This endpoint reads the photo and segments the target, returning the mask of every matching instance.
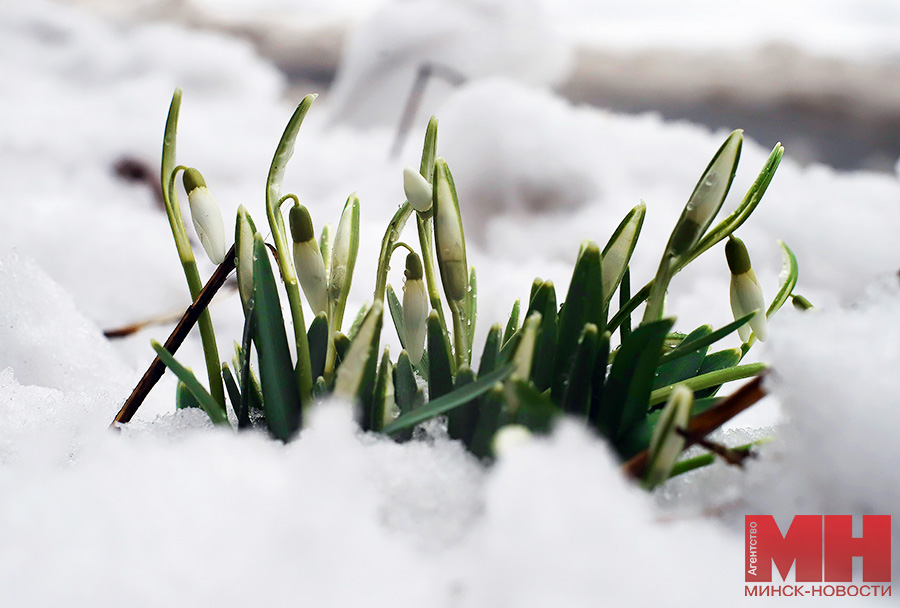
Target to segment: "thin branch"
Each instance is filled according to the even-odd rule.
[[[174,354],[183,342],[216,293],[222,286],[230,273],[234,268],[235,253],[233,245],[226,256],[225,260],[220,264],[199,294],[195,302],[189,306],[165,343],[165,349]],[[124,424],[130,421],[146,397],[149,392],[162,376],[165,370],[164,364],[156,356],[116,416],[110,427],[114,428],[118,424]]]
[[[688,433],[693,437],[704,437],[756,403],[767,394],[761,386],[765,371],[751,381],[744,385],[734,393],[715,406],[691,418],[689,424]],[[637,454],[622,465],[623,472],[632,477],[638,479],[642,478],[647,465],[649,451],[645,450]],[[686,442],[686,448],[695,442],[689,438]]]

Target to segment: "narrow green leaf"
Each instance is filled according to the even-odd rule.
[[[661,359],[661,363],[667,364],[684,356],[690,355],[700,349],[707,347],[735,331],[749,321],[754,313],[750,313],[728,324],[717,330],[702,336],[693,336],[693,332],[684,339],[676,348],[669,352],[664,354]]]
[[[448,433],[451,439],[459,439],[466,445],[470,444],[475,433],[478,416],[478,398],[474,397],[468,402],[462,404],[448,412]],[[458,371],[455,381],[454,390],[458,390],[474,382],[475,376],[470,368],[463,366]]]
[[[478,378],[490,372],[497,367],[499,355],[501,338],[501,327],[498,322],[490,328],[481,357],[478,372]]]
[[[467,339],[466,343],[468,347],[467,361],[471,361],[472,352],[472,348],[475,333],[477,316],[477,280],[475,267],[471,265],[469,276],[469,291],[466,298],[465,307],[465,319],[466,323]]]
[[[388,304],[388,308],[399,339],[402,349],[406,349],[404,322],[403,319],[402,306],[392,286],[389,283],[386,287],[386,299]]]
[[[347,334],[351,342],[355,339],[356,335],[370,308],[370,304],[366,301],[360,308]]]
[[[200,404],[187,387],[187,386],[183,381],[179,380],[176,386],[176,409],[200,408]]]
[[[594,368],[600,340],[596,324],[588,323],[584,328],[577,345],[560,406],[563,411],[587,419],[590,409]]]
[[[604,389],[602,407],[595,420],[599,425],[598,430],[605,436],[617,439],[646,416],[649,406],[653,376],[661,354],[662,345],[673,323],[670,318],[643,324],[632,332],[618,350]]]
[[[420,165],[420,174],[424,177],[431,183],[433,181],[434,165],[436,154],[436,146],[438,121],[435,116],[431,116],[428,123],[424,140],[423,149]]]
[[[200,407],[210,418],[215,425],[229,425],[227,416],[218,404],[192,373],[185,368],[159,343],[153,340],[151,344],[163,364],[173,372],[180,381],[184,382],[190,392],[196,399]]]
[[[561,413],[545,394],[539,392],[531,385],[525,381],[513,378],[506,384],[506,395],[508,403],[508,408],[501,416],[501,427],[507,424],[518,424],[524,426],[534,434],[547,434],[551,429],[552,423]]]
[[[520,305],[520,301],[518,298],[513,305],[503,337],[501,346],[506,344],[518,330],[519,325]]]
[[[241,394],[230,368],[227,363],[223,362],[222,367],[223,380],[230,400],[235,417],[239,420],[241,398]],[[199,407],[198,403],[195,407]],[[182,385],[179,382],[179,387]]]
[[[368,425],[364,422],[363,429],[368,426],[368,430],[379,431],[393,420],[393,412],[396,405],[393,378],[393,367],[389,355],[389,349],[385,347],[378,371],[374,391],[373,405],[368,416]]]
[[[363,430],[370,430],[372,422],[371,417],[378,360],[378,351],[383,315],[383,304],[379,301],[375,301],[362,324],[356,338],[350,344],[340,366],[337,371],[334,389],[334,394],[354,402],[358,402],[362,408],[362,422]]]
[[[324,374],[328,344],[328,321],[325,313],[320,313],[315,318],[308,329],[307,336],[309,344],[311,371],[313,379],[317,379]]]
[[[478,417],[474,434],[471,442],[467,446],[474,456],[481,459],[491,458],[492,453],[492,446],[493,438],[500,426],[503,408],[505,403],[505,392],[502,384],[496,383],[479,397]]]
[[[254,329],[254,341],[256,345],[267,426],[272,436],[285,442],[289,441],[301,427],[302,421],[300,394],[286,336],[283,316],[274,276],[263,239],[258,233],[254,238],[254,258],[253,262],[255,318]]]
[[[628,337],[632,330],[630,310],[628,312],[628,306],[631,299],[630,293],[631,289],[630,284],[630,267],[628,267],[625,272],[620,282],[620,288],[619,292],[620,300],[620,313],[624,313],[618,326],[620,333],[620,342],[624,342]],[[611,323],[611,328],[617,327]]]
[[[453,370],[451,366],[451,356],[450,347],[436,311],[432,310],[427,321],[427,351],[429,363],[428,383],[429,401],[433,400],[451,392],[453,385]]]
[[[336,361],[335,364],[335,373],[346,356],[349,348],[350,348],[351,342],[347,336],[341,332],[337,331],[333,334]]]
[[[653,389],[679,382],[690,377],[696,375],[708,350],[708,346],[702,346],[697,349],[693,349],[688,353],[674,360],[661,357],[653,383]],[[708,325],[703,325],[693,331],[682,340],[681,345],[693,341],[698,341],[712,334],[712,327]]]
[[[541,283],[529,306],[528,316],[535,312],[541,313],[541,325],[535,346],[531,374],[536,389],[541,392],[549,388],[553,379],[554,365],[556,356],[558,327],[557,304],[555,290],[552,280]]]
[[[588,420],[595,429],[599,429],[601,424],[602,416],[604,411],[603,406],[604,391],[609,362],[611,333],[607,331],[599,335],[597,348],[591,381],[591,390]]]
[[[595,243],[588,243],[583,248],[574,268],[565,303],[559,315],[559,327],[556,351],[552,371],[551,397],[554,402],[560,403],[563,398],[568,375],[573,366],[573,358],[576,353],[578,342],[586,324],[593,324],[599,333],[603,333],[605,326],[600,250]]]
[[[512,355],[512,361],[516,368],[513,375],[516,379],[525,380],[529,380],[533,366],[535,352],[542,324],[542,317],[541,313],[535,311],[530,313],[525,322],[519,334],[520,337],[515,347],[515,350]]]
[[[394,369],[394,382],[396,399],[401,415],[406,414],[422,406],[424,402],[424,394],[422,390],[418,385],[408,355],[405,350],[400,353],[397,363]]]
[[[778,243],[782,250],[783,257],[782,282],[774,298],[767,311],[767,318],[771,316],[780,309],[790,296],[798,280],[799,270],[797,260],[794,254],[784,242],[779,240]]]
[[[766,363],[753,363],[733,367],[696,376],[681,383],[694,391],[712,387],[716,387],[727,382],[749,378],[758,375],[766,369]],[[666,401],[673,387],[667,386],[653,391],[650,396],[650,406]]]
[[[625,275],[640,234],[647,206],[642,202],[628,213],[620,223],[602,251],[602,263],[603,293],[604,307],[608,307],[614,293]]]
[[[698,371],[697,375],[702,375],[731,368],[737,366],[740,362],[744,354],[741,348],[736,348],[732,349],[728,349],[709,354],[705,357]],[[711,387],[695,391],[695,398],[700,399],[707,397],[711,397],[716,394],[722,385],[717,385]]]
[[[676,461],[684,448],[685,440],[678,432],[678,428],[685,429],[688,425],[693,394],[691,390],[683,385],[676,385],[662,411],[658,422],[654,427],[649,446],[647,465],[643,480],[643,486],[648,489],[657,486],[668,478]]]
[[[440,397],[430,400],[428,404],[398,418],[382,430],[386,434],[393,434],[400,430],[411,428],[420,423],[430,419],[444,414],[491,389],[495,383],[500,382],[509,377],[513,370],[512,365],[506,365],[497,369],[472,383],[447,393]]]

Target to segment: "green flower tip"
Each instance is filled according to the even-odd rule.
[[[292,238],[295,243],[304,243],[314,238],[314,229],[310,215],[306,207],[296,203],[290,210],[289,215],[289,222]]]
[[[745,273],[751,269],[751,264],[748,251],[742,240],[731,235],[725,245],[725,252],[728,265],[730,270],[733,275],[740,275]]]
[[[421,261],[417,253],[411,252],[407,255],[406,262],[406,269],[404,274],[408,280],[421,280],[423,277],[423,269]]]
[[[791,294],[792,305],[798,310],[803,311],[812,309],[814,307],[807,298],[801,295]]]
[[[206,183],[200,172],[194,168],[187,168],[183,173],[183,184],[186,192],[189,194],[199,187],[206,187]]]

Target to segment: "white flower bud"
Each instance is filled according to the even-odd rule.
[[[731,307],[736,320],[752,312],[757,311],[747,325],[738,328],[739,337],[746,343],[750,338],[751,331],[761,343],[767,339],[767,328],[766,309],[762,291],[754,271],[751,266],[748,252],[741,239],[731,236],[726,244],[726,257],[731,271],[730,294]]]
[[[188,196],[193,225],[203,247],[211,261],[218,266],[224,261],[227,250],[224,225],[220,210],[213,196],[207,187],[200,173],[195,169],[186,169],[183,175],[183,183]]]
[[[411,362],[416,366],[420,363],[424,350],[426,331],[426,322],[429,311],[429,302],[423,278],[422,265],[418,255],[411,252],[407,257],[405,274],[406,278],[403,288],[403,303],[402,307],[405,338],[405,345]]]
[[[501,456],[523,445],[530,443],[533,439],[533,435],[527,427],[517,424],[509,424],[502,427],[496,432],[492,441],[492,451],[497,456]]]
[[[417,171],[409,166],[403,169],[404,189],[407,200],[414,209],[419,212],[425,212],[432,208],[433,200],[433,193],[431,184]]]
[[[327,311],[327,277],[321,251],[315,240],[312,222],[307,209],[298,203],[291,208],[289,216],[289,222],[293,243],[293,258],[299,282],[315,315]]]

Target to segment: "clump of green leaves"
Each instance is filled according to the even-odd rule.
[[[477,287],[475,268],[468,266],[460,203],[450,168],[437,154],[437,122],[433,117],[427,127],[419,171],[406,169],[403,179],[407,197],[387,225],[379,253],[373,297],[345,330],[344,315],[359,252],[360,200],[353,194],[346,200],[335,231],[325,225],[316,241],[313,220],[294,194],[281,195],[282,180],[298,131],[315,96],[306,96],[294,112],[277,147],[266,182],[266,212],[273,243],[267,244],[245,208],[238,209],[233,250],[219,269],[235,264],[245,321],[230,364],[219,360],[208,312],[200,317],[211,390],[207,389],[162,346],[154,345],[162,362],[179,377],[179,407],[201,407],[216,424],[266,428],[274,438],[289,442],[302,429],[310,403],[332,394],[355,402],[361,428],[406,441],[417,424],[445,415],[448,433],[480,458],[491,458],[510,438],[546,433],[560,415],[578,418],[608,440],[623,460],[645,453],[644,486],[653,487],[689,465],[678,465],[692,419],[720,403],[715,394],[724,383],[760,375],[766,365],[740,363],[756,339],[765,339],[765,321],[790,298],[797,279],[797,261],[784,243],[785,270],[780,288],[766,310],[744,245],[733,235],[759,204],[781,160],[783,148],[777,144],[751,187],[733,212],[714,225],[739,163],[742,133],[734,131],[718,150],[700,178],[670,236],[655,277],[632,294],[630,267],[647,209],[643,202],[627,213],[603,247],[591,240],[580,245],[569,284],[558,292],[553,282],[535,278],[527,303],[516,301],[506,322],[490,325],[485,342],[476,349]],[[707,324],[683,334],[674,330],[674,319],[663,317],[663,301],[673,277],[693,260],[726,239],[735,321],[715,330]],[[162,181],[172,229],[194,298],[199,294],[199,279],[179,211],[176,190],[175,141],[181,93],[176,91],[169,114],[163,148]],[[402,301],[388,281],[389,261],[399,248],[407,257]],[[395,360],[381,343],[386,308],[403,348]],[[198,172],[190,169],[185,183],[209,193]],[[410,220],[415,224],[416,243],[399,240]],[[292,323],[284,322],[279,291],[284,289]],[[739,331],[739,347],[713,348]],[[315,316],[305,322],[301,290]],[[220,392],[223,382],[231,404],[231,417]],[[283,207],[288,204],[290,234],[286,231]],[[640,305],[645,309],[637,325],[633,316]]]

